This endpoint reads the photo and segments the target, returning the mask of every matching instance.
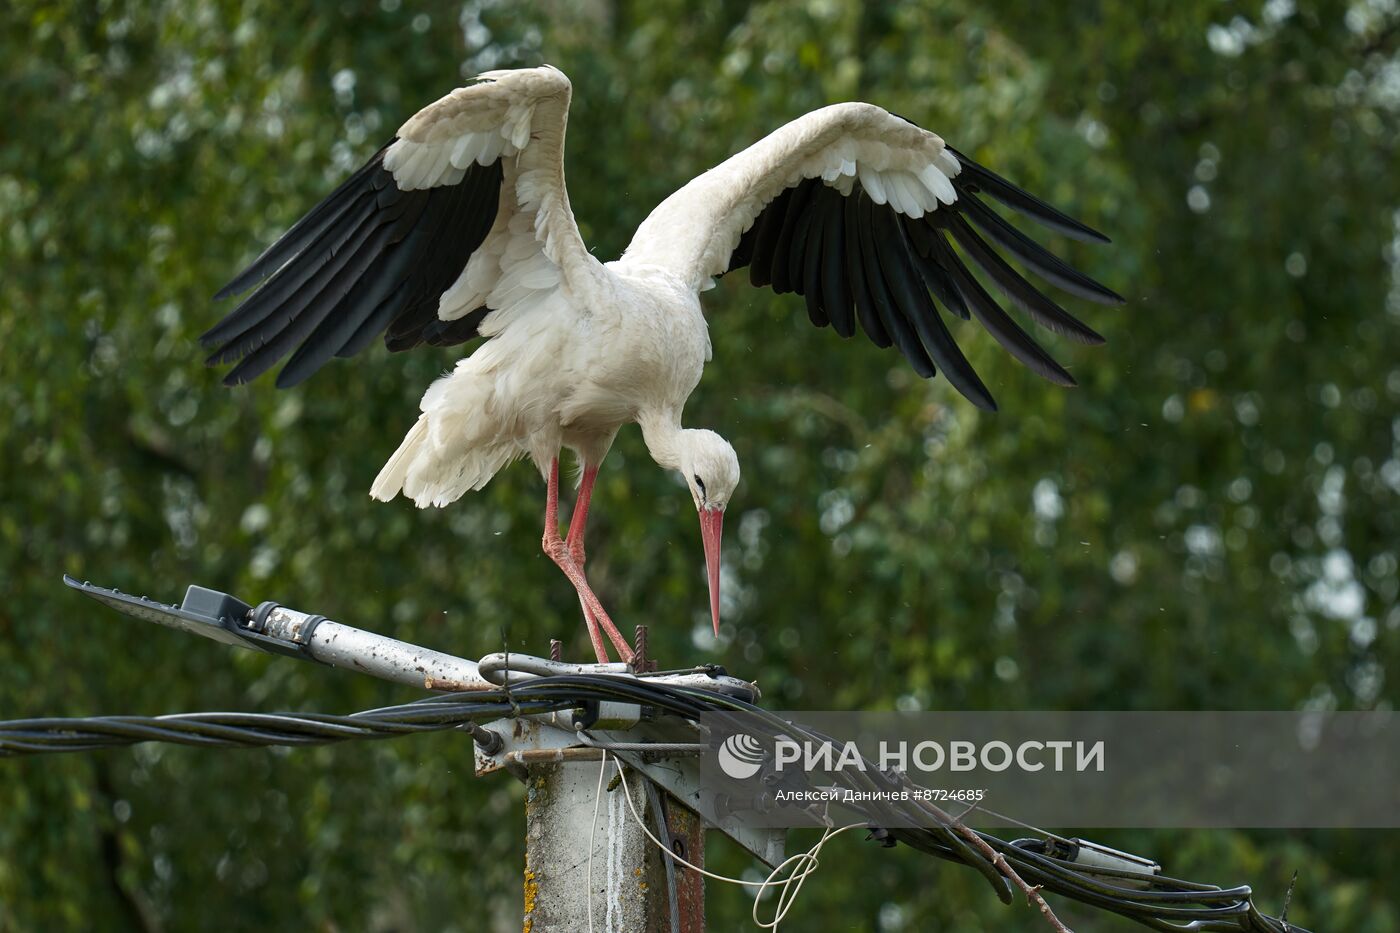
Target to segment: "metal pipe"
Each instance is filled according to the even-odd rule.
[[[580,761],[602,761],[604,750],[584,747],[569,747],[569,748],[513,750],[505,754],[506,763],[526,765],[545,763],[556,763]]]
[[[65,584],[127,615],[236,646],[287,656],[307,658],[335,667],[358,671],[398,683],[445,692],[491,690],[497,687],[483,678],[474,662],[330,620],[321,615],[302,612],[268,600],[255,607],[227,593],[195,585],[189,586],[181,605],[169,605],[64,577]]]
[[[328,620],[317,627],[307,645],[308,651],[314,659],[333,666],[354,670],[387,680],[431,689],[446,690],[450,684],[454,690],[491,690],[497,688],[480,676],[475,662],[332,621]]]
[[[483,678],[475,662],[282,606],[273,606],[256,612],[252,628],[261,634],[299,644],[312,659],[336,667],[357,671],[386,680],[428,689],[451,691],[491,690],[497,687]]]

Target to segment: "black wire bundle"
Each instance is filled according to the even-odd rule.
[[[306,746],[361,739],[378,739],[458,728],[469,724],[573,708],[603,700],[617,700],[649,706],[689,720],[716,713],[743,715],[746,732],[760,722],[770,741],[780,735],[824,741],[828,738],[741,700],[717,692],[636,678],[597,673],[539,678],[496,690],[438,695],[418,701],[342,716],[313,713],[186,713],[154,717],[124,716],[32,719],[0,722],[0,756],[95,750],[152,741],[215,747]],[[1028,883],[1079,902],[1128,917],[1152,929],[1167,931],[1249,931],[1253,933],[1308,933],[1301,928],[1258,911],[1247,886],[1229,888],[1102,868],[1085,871],[1082,866],[1045,854],[1035,840],[1008,841],[982,831],[975,834]],[[953,819],[928,803],[913,799],[895,804],[871,804],[862,811],[880,839],[894,840],[918,851],[969,866],[982,874],[1005,903],[1015,896],[1008,877],[954,825]],[[845,789],[865,793],[915,787],[905,776],[883,773],[871,766],[865,772],[847,769],[839,773]]]
[[[308,713],[252,713],[218,712],[184,713],[153,717],[115,716],[68,718],[41,718],[0,722],[0,756],[95,750],[155,741],[186,745],[219,747],[306,746],[360,739],[378,739],[457,728],[467,723],[493,720],[506,716],[539,713],[575,705],[562,700],[551,704],[514,703],[498,691],[471,695],[453,694],[347,715]]]

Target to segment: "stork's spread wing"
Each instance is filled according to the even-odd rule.
[[[290,229],[215,297],[221,298],[264,284],[201,338],[216,347],[210,365],[240,361],[223,380],[230,385],[251,381],[296,347],[276,384],[286,387],[304,380],[333,356],[351,357],[382,332],[392,352],[421,344],[451,345],[500,329],[493,312],[589,272],[598,265],[583,246],[570,210],[563,175],[564,132],[571,89],[563,73],[548,67],[489,73],[418,112],[370,161]]]
[[[937,306],[964,319],[974,317],[1019,361],[1053,382],[1073,386],[1074,379],[1021,329],[981,285],[962,260],[970,259],[999,291],[1037,323],[1080,342],[1100,343],[1103,339],[1028,282],[997,253],[997,246],[1039,277],[1078,297],[1101,303],[1122,303],[1122,297],[1078,272],[1003,219],[977,196],[982,193],[1070,238],[1102,241],[1106,238],[946,146],[941,138],[871,104],[838,104],[801,117],[689,183],[657,207],[637,231],[623,261],[668,268],[699,289],[715,276],[748,265],[752,284],[804,295],[811,322],[849,337],[858,324],[877,346],[896,345],[920,375],[931,377],[941,368],[954,387],[981,408],[995,409],[993,399],[952,338]]]

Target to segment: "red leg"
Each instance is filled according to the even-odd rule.
[[[584,537],[589,506],[597,469],[585,467],[566,537],[566,541],[570,555],[579,569],[586,575],[586,556],[584,546]],[[580,594],[580,607],[590,631],[597,627],[597,621],[586,602]]]
[[[558,479],[559,467],[557,458],[552,462],[547,485],[547,499],[545,523],[542,544],[544,552],[573,580],[570,569],[566,564],[572,564],[571,558],[567,557],[567,545],[560,537],[558,527]],[[595,620],[589,614],[580,591],[580,601],[585,605],[585,620],[590,638],[599,663],[607,663],[609,659],[606,652],[606,646]]]
[[[585,570],[586,556],[584,542],[589,506],[598,471],[596,466],[585,466],[566,541],[570,554],[582,575]],[[592,615],[587,601],[580,599],[585,616],[593,615],[593,619],[613,643],[623,660],[631,660],[634,651],[606,614]]]
[[[571,555],[580,569],[584,569],[586,558],[584,544],[588,511],[595,482],[598,471],[598,467],[585,467],[569,527],[567,539]]]
[[[561,538],[558,532],[558,462],[556,458],[551,465],[547,496],[546,525],[542,544],[544,550],[561,569],[574,585],[578,593],[595,652],[600,664],[608,662],[606,647],[599,629],[608,634],[623,661],[630,661],[634,653],[613,623],[589,585],[580,566],[575,562],[568,542]],[[582,516],[586,519],[586,504]],[[570,537],[573,531],[571,522]]]

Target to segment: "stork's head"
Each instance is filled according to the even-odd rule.
[[[719,620],[719,578],[722,528],[724,511],[740,477],[738,459],[730,444],[714,432],[706,430],[685,430],[680,432],[679,445],[680,469],[690,490],[699,515],[706,560],[713,625],[717,636]]]

